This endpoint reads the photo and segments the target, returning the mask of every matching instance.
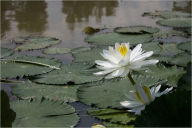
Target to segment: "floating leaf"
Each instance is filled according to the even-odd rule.
[[[33,75],[42,74],[50,71],[56,68],[50,68],[53,67],[59,67],[61,63],[58,60],[51,58],[36,57],[32,56],[12,56],[8,59],[15,60],[13,61],[1,61],[1,78],[14,78],[18,77],[29,76]],[[52,67],[49,67],[50,66]]]
[[[151,16],[152,18],[155,17],[159,17],[169,19],[170,18],[185,17],[189,17],[192,15],[189,13],[182,12],[176,11],[157,11],[153,12],[146,12],[142,15],[145,16]]]
[[[113,30],[117,33],[128,34],[141,34],[147,33],[151,34],[156,33],[160,30],[158,28],[154,28],[147,26],[132,26],[128,27],[118,27]]]
[[[115,109],[105,108],[107,109],[92,109],[88,110],[88,114],[95,117],[105,121],[107,121],[111,123],[126,124],[134,120],[135,120],[136,116],[134,114],[130,113],[129,112],[125,110],[121,110]]]
[[[107,82],[101,83],[94,83],[89,85],[91,86],[83,86],[78,89],[78,97],[80,101],[88,105],[93,105],[100,108],[108,108],[106,107],[115,108],[122,108],[120,104],[121,101],[127,100],[127,97],[124,95],[135,88],[134,87],[131,83],[128,78],[120,78],[123,80],[118,81],[112,80]],[[144,76],[133,76],[133,78],[137,84],[141,84],[141,83],[147,86],[153,85],[158,83],[158,79],[152,77]]]
[[[11,49],[5,48],[0,48],[0,53],[1,51],[0,58],[3,58],[11,55],[13,52]]]
[[[103,58],[100,53],[104,50],[102,49],[107,49],[107,47],[94,47],[96,48],[91,48],[91,49],[86,51],[73,53],[74,58],[74,62],[84,62],[93,63],[94,65],[95,61],[96,60],[102,60]]]
[[[90,36],[89,35],[86,39],[87,42],[92,43],[98,45],[113,45],[117,42],[130,42],[130,44],[136,44],[141,43],[148,42],[152,40],[152,36],[149,34],[134,35],[130,34],[132,35],[125,34],[111,33],[101,33],[103,34],[98,34]]]
[[[162,52],[162,48],[158,41],[152,41],[154,42],[145,43],[142,45],[142,49],[146,51],[152,51],[155,53],[153,54],[158,54],[161,50]]]
[[[181,89],[191,90],[191,73],[192,65],[190,62],[187,66],[187,73],[183,75],[179,81],[178,82],[178,88]]]
[[[48,54],[61,54],[70,53],[71,51],[72,50],[68,48],[58,47],[60,48],[56,47],[55,47],[53,48],[49,48],[44,50],[43,53]]]
[[[9,98],[7,94],[2,89],[1,91],[1,95],[0,93],[1,97],[1,127],[10,127],[12,126],[12,122],[13,122],[16,116],[16,114],[11,108],[10,110]]]
[[[192,41],[188,42],[178,44],[178,46],[177,47],[182,50],[190,53],[191,54],[192,54],[191,47]]]
[[[42,98],[41,100],[33,101],[30,102],[26,100],[23,100],[11,102],[11,108],[15,111],[17,115],[16,119],[13,123],[13,127],[74,127],[78,122],[79,118],[75,112],[75,109],[69,105],[68,104],[57,101],[54,101]]]
[[[32,50],[45,48],[50,46],[53,45],[60,43],[61,43],[61,40],[55,38],[47,37],[29,37],[25,39],[23,44],[19,46],[14,50],[19,51],[21,51]]]
[[[95,28],[88,26],[84,28],[83,31],[84,33],[88,34],[92,34],[96,32],[99,32],[101,30],[99,28]]]
[[[191,23],[192,21],[192,19],[191,18],[173,18],[171,19],[160,20],[155,23],[165,26],[174,27],[182,27],[180,28],[192,27]]]
[[[13,94],[24,99],[29,98],[36,98],[40,99],[42,96],[46,98],[60,100],[66,102],[70,102],[77,101],[77,99],[76,92],[78,87],[79,89],[79,86],[70,86],[66,85],[60,86],[54,86],[42,84],[38,84],[27,81],[27,82],[20,84],[16,85],[18,86],[13,86],[12,89]]]
[[[104,125],[108,128],[134,128],[134,125],[128,124],[125,125],[121,124],[114,123],[104,122]]]
[[[181,54],[176,55],[171,59],[167,62],[174,65],[183,66],[187,66],[188,63],[191,62],[191,56],[189,54],[185,53],[181,53]]]
[[[146,106],[145,111],[144,109],[141,113],[141,116],[137,117],[135,124],[135,127],[190,127],[191,125],[191,92],[189,91],[178,91],[165,95],[164,95],[159,98],[156,98],[155,101],[150,104]]]
[[[46,74],[43,74],[36,77],[38,78],[33,79],[34,82],[46,84],[54,84],[58,85],[69,84],[82,84],[84,83],[97,81],[102,79],[102,77],[97,76],[93,75],[93,72],[90,72],[88,69],[89,65],[87,64],[77,63],[74,63],[70,64],[62,65],[61,70],[57,70],[50,72]]]
[[[153,37],[158,39],[160,38],[163,39],[161,38],[166,38],[172,36],[186,36],[186,34],[180,31],[172,30],[161,30],[158,32],[153,34]]]
[[[175,66],[170,67],[168,68],[162,65],[163,64],[158,64],[160,65],[150,66],[147,70],[143,71],[144,76],[145,75],[148,75],[153,77],[157,79],[167,80],[168,83],[167,84],[171,86],[175,86],[176,88],[177,84],[178,81],[185,72],[183,69],[183,68]],[[141,71],[140,73],[142,73]]]
[[[77,47],[79,48],[75,48],[71,50],[73,54],[74,53],[78,53],[91,50],[91,48],[89,47]]]

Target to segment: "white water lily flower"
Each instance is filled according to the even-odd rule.
[[[138,70],[145,66],[158,63],[158,60],[154,59],[150,60],[147,60],[145,59],[153,55],[153,51],[149,51],[144,53],[144,51],[142,51],[142,44],[138,44],[132,51],[130,48],[129,43],[121,43],[123,44],[116,43],[115,46],[115,48],[111,47],[109,47],[109,50],[103,50],[103,54],[102,52],[101,54],[107,61],[96,60],[95,63],[99,66],[97,66],[98,68],[104,70],[93,74],[98,75],[105,75],[105,78],[109,78],[108,79],[116,77],[124,77],[132,70]]]
[[[131,112],[135,112],[136,115],[140,115],[141,111],[145,109],[145,106],[149,104],[153,101],[154,101],[156,97],[160,97],[162,95],[166,94],[172,90],[173,88],[174,87],[168,88],[162,92],[159,92],[159,91],[161,87],[161,85],[154,87],[151,88],[151,89],[146,86],[136,85],[138,86],[135,86],[136,91],[131,91],[126,95],[128,99],[128,101],[124,101],[119,103],[124,107],[130,109],[127,111]]]

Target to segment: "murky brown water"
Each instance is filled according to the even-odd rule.
[[[39,35],[49,36],[56,37],[62,40],[64,46],[72,48],[87,45],[83,42],[84,34],[82,33],[83,27],[90,26],[102,28],[111,28],[119,26],[142,25],[156,26],[155,21],[148,17],[142,17],[141,14],[147,11],[164,10],[180,10],[190,12],[190,7],[191,3],[189,2],[158,1],[154,2],[148,1],[143,2],[135,1],[122,1],[124,0],[116,1],[105,1],[104,2],[98,1],[89,2],[87,1],[23,1],[1,1],[1,35],[2,45],[9,40],[18,36]]]

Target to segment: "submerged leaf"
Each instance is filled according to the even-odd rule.
[[[38,101],[33,100],[33,101],[22,100],[11,102],[11,108],[16,112],[17,116],[14,122],[13,123],[13,127],[74,127],[78,122],[79,118],[75,112],[75,109],[69,105],[68,104],[57,101],[50,100],[43,98],[40,100],[36,100]]]

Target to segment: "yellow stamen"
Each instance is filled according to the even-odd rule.
[[[150,102],[152,101],[152,96],[149,88],[145,86],[142,86],[142,87],[145,92],[145,93],[147,96]]]
[[[120,52],[123,57],[125,57],[125,55],[126,55],[128,51],[127,47],[123,44],[121,44],[117,50]]]

